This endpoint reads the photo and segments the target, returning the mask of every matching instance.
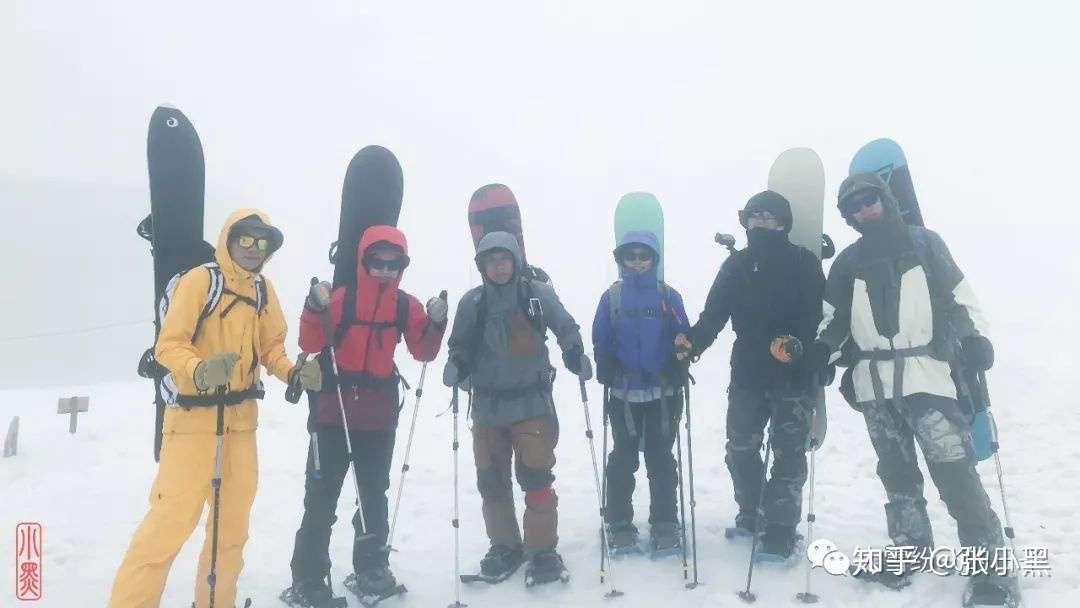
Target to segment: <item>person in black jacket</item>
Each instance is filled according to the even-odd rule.
[[[739,214],[740,222],[746,229],[748,248],[735,252],[724,262],[708,295],[704,312],[686,335],[675,338],[682,357],[696,358],[713,343],[730,317],[736,337],[732,352],[727,423],[726,463],[731,474],[738,508],[735,527],[748,535],[763,529],[761,552],[781,558],[791,557],[797,538],[794,530],[800,518],[802,488],[807,478],[806,451],[817,390],[817,375],[800,360],[801,344],[811,344],[822,316],[822,297],[825,279],[816,255],[788,240],[792,217],[789,201],[776,192],[766,191],[753,196]],[[771,450],[775,456],[770,479],[762,486],[764,464],[760,453],[765,424],[770,423]]]

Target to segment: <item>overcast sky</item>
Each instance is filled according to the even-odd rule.
[[[610,278],[611,213],[620,194],[637,189],[655,192],[666,206],[669,278],[686,296],[695,319],[721,254],[711,242],[713,231],[738,229],[734,212],[764,185],[771,161],[785,148],[810,145],[822,155],[827,175],[826,226],[841,246],[854,240],[833,209],[835,193],[855,149],[872,138],[893,136],[908,154],[926,220],[945,236],[991,310],[1000,318],[1024,305],[1033,323],[1055,323],[1078,292],[1074,233],[1077,87],[1075,17],[1058,3],[931,2],[927,3],[725,2],[202,2],[3,0],[7,35],[0,38],[5,89],[0,114],[0,179],[6,284],[0,299],[0,339],[149,318],[149,259],[132,228],[148,211],[145,157],[146,120],[159,103],[177,104],[197,126],[207,157],[207,229],[212,241],[225,214],[242,204],[263,207],[286,232],[286,246],[268,269],[292,314],[311,274],[327,274],[325,248],[334,235],[342,176],[351,154],[368,143],[387,145],[404,166],[406,195],[401,224],[410,238],[414,261],[405,284],[423,298],[445,285],[460,292],[473,279],[463,210],[472,191],[491,180],[508,183],[522,203],[531,258],[548,268],[585,324]],[[56,304],[58,289],[74,284],[80,305]]]

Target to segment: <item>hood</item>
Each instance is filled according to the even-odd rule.
[[[659,242],[654,233],[647,231],[628,231],[619,240],[616,247],[613,251],[620,277],[624,279],[631,279],[656,280],[659,257]],[[620,250],[631,245],[641,245],[650,248],[654,255],[654,264],[649,271],[640,275],[633,273],[629,273],[619,260]]]
[[[484,254],[497,249],[503,249],[509,251],[512,255],[514,259],[514,277],[520,276],[522,268],[522,256],[521,249],[517,240],[511,233],[497,231],[489,233],[482,238],[477,246],[477,252],[474,258],[478,269],[486,283],[487,280],[480,261]]]
[[[283,235],[280,230],[272,225],[268,216],[260,210],[255,208],[243,208],[232,212],[226,220],[219,234],[215,256],[215,260],[224,273],[236,277],[249,277],[260,272],[273,255],[283,244]],[[228,240],[233,230],[246,225],[250,225],[269,232],[268,237],[271,242],[269,253],[261,266],[253,273],[245,270],[233,261],[228,251]]]
[[[886,182],[875,172],[854,173],[843,181],[839,189],[837,207],[841,207],[840,203],[848,197],[860,192],[871,190],[876,191],[882,202],[885,214],[882,223],[887,224],[903,223],[899,208],[899,203]],[[851,216],[844,216],[845,221],[859,232],[863,232],[862,228]]]
[[[401,249],[405,260],[405,265],[394,280],[389,282],[395,289],[399,283],[410,261],[406,237],[400,230],[393,226],[385,225],[374,225],[369,227],[363,232],[357,247],[357,286],[361,285],[367,282],[376,280],[368,272],[364,266],[363,261],[370,249],[381,243],[386,243],[396,246]]]
[[[784,226],[783,233],[790,233],[793,222],[793,217],[789,201],[777,192],[766,190],[751,197],[738,215],[740,223],[744,228],[748,228],[748,221],[750,214],[756,211],[767,211],[777,218]]]

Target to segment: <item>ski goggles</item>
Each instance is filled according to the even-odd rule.
[[[364,260],[364,265],[368,270],[387,271],[400,271],[406,266],[405,258],[401,257],[397,257],[393,259],[382,259],[375,257],[369,257]]]
[[[269,239],[260,237],[256,237],[249,235],[240,235],[236,237],[236,242],[241,248],[248,249],[255,247],[261,252],[265,252],[269,249],[270,245]]]
[[[624,262],[640,262],[651,261],[653,258],[653,252],[646,250],[630,250],[620,254],[620,259]]]
[[[839,207],[842,215],[847,216],[858,212],[864,208],[873,205],[881,200],[880,196],[877,190],[871,188],[858,191],[847,196],[840,202]]]

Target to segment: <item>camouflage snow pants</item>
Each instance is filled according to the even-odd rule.
[[[815,403],[815,391],[789,391],[750,389],[730,386],[727,416],[727,439],[725,460],[732,478],[736,502],[739,507],[738,524],[753,523],[760,499],[765,524],[794,529],[800,520],[802,492],[808,473],[806,451],[811,419]],[[773,459],[770,477],[762,487],[763,462],[761,453],[766,423],[770,426],[770,443]]]
[[[878,459],[877,473],[885,488],[888,500],[885,510],[889,535],[894,545],[932,548],[934,544],[923,491],[923,477],[919,470],[915,448],[916,440],[921,449],[931,477],[950,514],[957,522],[961,545],[993,548],[1003,546],[1002,528],[976,470],[970,429],[955,400],[935,395],[919,393],[902,398],[899,404],[888,399],[880,405],[870,404],[862,411]]]

